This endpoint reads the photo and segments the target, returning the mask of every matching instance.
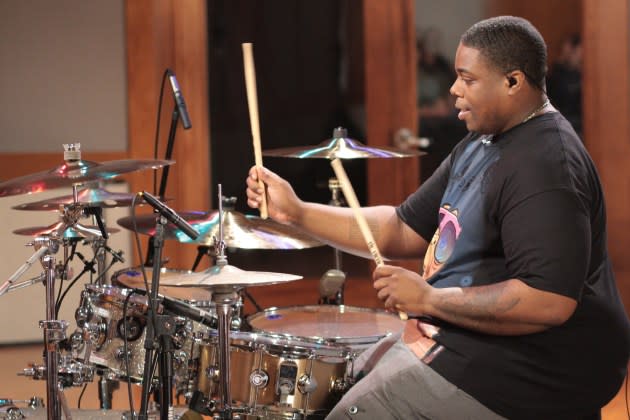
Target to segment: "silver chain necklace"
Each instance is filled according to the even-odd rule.
[[[528,121],[534,117],[538,113],[544,109],[550,104],[550,100],[547,98],[543,103],[541,106],[536,109],[525,118],[521,123],[522,124]],[[493,142],[493,135],[489,135],[481,139],[481,143],[486,146],[491,145]]]
[[[550,100],[548,99],[546,99],[542,105],[538,108],[536,109],[523,120],[521,124],[526,122],[533,118],[536,114],[544,109],[550,104]]]

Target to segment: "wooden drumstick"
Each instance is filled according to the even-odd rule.
[[[377,266],[384,265],[384,262],[365,217],[361,211],[359,203],[355,193],[340,160],[336,158],[330,161],[344,195],[350,207],[353,211],[354,216],[368,248]],[[408,319],[406,312],[398,311],[400,319],[404,320]]]
[[[244,70],[251,128],[255,160],[255,164],[257,168],[262,168],[263,164],[262,162],[261,141],[259,122],[257,94],[254,60],[253,57],[253,48],[251,43],[243,43],[242,45],[244,64]],[[259,210],[262,219],[267,219],[268,215],[266,191],[266,186],[259,177],[258,182],[259,188],[263,189],[263,195],[261,204]]]

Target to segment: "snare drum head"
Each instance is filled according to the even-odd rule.
[[[158,292],[160,295],[189,302],[210,302],[212,298],[212,294],[210,290],[192,287],[186,288],[160,285]],[[126,268],[115,273],[112,277],[112,284],[128,288],[139,290],[146,290],[143,273],[140,267]],[[192,273],[191,271],[162,268],[160,271],[160,283],[165,279]],[[153,271],[151,267],[144,267],[147,278],[147,283],[150,287],[152,280],[152,275]]]
[[[352,347],[372,344],[384,337],[403,329],[404,322],[395,315],[382,310],[341,305],[312,305],[281,308],[271,308],[248,317],[247,320],[253,331],[274,335],[297,338],[303,342],[335,345],[340,344]]]

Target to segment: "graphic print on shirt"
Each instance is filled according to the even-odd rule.
[[[431,240],[423,262],[423,276],[425,280],[436,274],[452,254],[457,240],[461,232],[461,227],[457,218],[459,211],[455,208],[451,209],[450,204],[445,204],[439,210],[439,224],[437,229]]]

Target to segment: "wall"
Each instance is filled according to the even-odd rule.
[[[52,2],[44,0],[3,1],[0,25],[0,89],[3,93],[0,99],[0,126],[2,130],[0,152],[60,152],[62,143],[80,141],[85,151],[126,150],[126,95],[123,18],[123,0],[101,1],[61,0]]]
[[[114,152],[118,155],[125,155],[127,146],[126,69],[123,0],[94,1],[70,0],[3,1],[0,17],[0,77],[0,155],[4,163],[2,181],[41,170],[54,168],[63,163],[62,143],[81,142],[83,152]],[[0,218],[3,222],[0,232],[0,283],[12,275],[34,250],[25,246],[30,237],[12,234],[14,229],[50,225],[58,220],[58,213],[18,211],[10,208],[14,205],[72,193],[69,187],[29,196],[19,195],[0,199]],[[0,297],[0,343],[32,341],[41,341],[42,335],[37,322],[45,317],[44,287],[35,285]],[[62,308],[61,319],[72,321],[78,292],[83,288],[84,281],[80,281]],[[123,230],[111,237],[110,246],[115,249],[122,248],[128,257],[130,252],[130,235]],[[111,227],[116,226],[116,219],[127,214],[125,208],[106,213],[106,223]],[[37,262],[20,280],[34,277],[43,270]],[[127,191],[127,186],[123,184],[107,187],[113,191]],[[79,251],[87,257],[91,256],[91,248],[79,246]]]
[[[434,28],[442,34],[441,42],[438,47],[440,52],[449,60],[453,60],[454,58],[461,34],[473,24],[478,21],[484,18],[484,10],[485,0],[470,0],[466,1],[456,0],[441,0],[437,2],[433,0],[416,0],[415,9],[415,17],[417,36],[424,30]]]

